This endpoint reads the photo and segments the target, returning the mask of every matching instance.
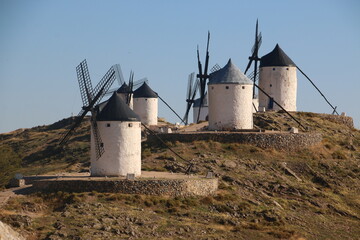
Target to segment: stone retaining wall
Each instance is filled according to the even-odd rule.
[[[282,150],[296,150],[312,146],[317,144],[322,141],[322,135],[319,133],[261,133],[248,133],[226,132],[195,132],[193,133],[182,133],[160,134],[159,135],[163,141],[176,142],[174,141],[185,142],[199,141],[202,140],[208,141],[210,140],[220,142],[228,143],[233,142],[245,144],[250,144],[262,148],[272,148]],[[154,135],[148,136],[148,141],[159,141]]]
[[[89,192],[93,191],[102,192],[113,192],[129,194],[163,195],[172,196],[191,196],[196,195],[205,196],[214,194],[218,187],[218,179],[214,178],[210,179],[204,178],[192,178],[188,179],[158,179],[124,180],[123,179],[117,180],[98,180],[90,179],[87,180],[71,179],[43,180],[35,181],[32,186],[38,191],[53,192],[61,191],[68,192]]]

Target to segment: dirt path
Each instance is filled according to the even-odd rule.
[[[0,192],[0,207],[2,207],[10,198],[20,196],[26,195],[30,193],[32,189],[31,190],[32,185],[25,185],[25,186],[13,188],[10,188]]]
[[[203,123],[188,125],[190,126],[186,126],[180,129],[179,132],[193,132],[198,131],[203,128],[207,126],[208,124],[208,122],[201,122]]]

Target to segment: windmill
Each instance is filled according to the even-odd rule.
[[[118,84],[119,84],[119,87],[110,89],[106,92],[105,96],[111,95],[116,91],[119,93],[125,93],[130,96],[132,94],[133,88],[135,88],[142,85],[144,82],[148,83],[148,79],[145,77],[135,81],[133,80],[134,78],[134,72],[132,71],[130,72],[129,83],[127,84],[126,84],[121,68],[120,64],[115,64],[113,66]],[[130,78],[131,78],[132,86],[130,89]],[[126,100],[127,103],[131,101],[131,99],[129,99],[129,101]]]
[[[195,72],[194,74],[194,72],[190,74],[188,79],[188,83],[186,95],[186,100],[187,104],[185,114],[183,118],[183,123],[184,121],[185,125],[188,125],[188,117],[191,107],[195,101],[195,97],[198,89],[199,87],[199,81],[198,77],[194,83]]]
[[[88,112],[91,112],[91,124],[95,141],[95,145],[96,157],[99,159],[104,152],[104,147],[98,129],[96,120],[96,116],[97,108],[95,107],[101,100],[115,80],[116,76],[116,67],[112,66],[99,82],[93,90],[88,69],[86,60],[85,58],[76,68],[77,76],[80,89],[81,97],[83,102],[83,106],[70,129],[62,136],[59,144],[64,145],[68,140],[74,131],[81,123],[84,118]]]
[[[262,32],[258,33],[258,19],[256,22],[255,39],[254,46],[253,44],[252,50],[252,54],[253,55],[249,56],[249,62],[244,72],[245,76],[251,66],[253,61],[254,61],[254,69],[253,73],[251,73],[249,77],[253,80],[254,83],[256,83],[258,72],[258,63],[260,60],[260,58],[258,56],[258,52],[262,42],[262,37],[261,33]],[[255,84],[253,87],[253,98],[255,98]]]
[[[202,65],[200,60],[199,47],[197,47],[197,53],[198,65],[198,69],[199,73],[197,74],[197,78],[199,78],[199,82],[200,100],[200,104],[197,122],[199,122],[199,120],[201,109],[205,95],[206,87],[206,81],[209,77],[208,73],[209,57],[209,48],[210,32],[208,32],[207,44],[206,53],[204,70],[202,69]]]
[[[115,64],[114,66],[113,64],[114,73],[115,71],[115,76],[119,86],[120,87],[125,83],[124,78],[120,64]],[[117,87],[118,88],[113,88],[108,90],[105,94],[105,96],[110,95],[114,94],[112,93],[114,92],[119,88]]]

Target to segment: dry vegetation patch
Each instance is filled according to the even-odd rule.
[[[197,141],[190,143],[173,142],[168,144],[185,159],[194,162],[193,173],[204,175],[211,170],[219,179],[219,190],[214,196],[183,198],[172,198],[161,196],[128,195],[112,193],[71,193],[33,194],[12,199],[0,210],[0,219],[26,235],[31,239],[207,239],[356,239],[360,237],[360,173],[360,131],[343,124],[331,121],[319,115],[310,113],[296,113],[295,116],[312,131],[317,131],[323,133],[323,141],[319,145],[293,152],[259,148],[246,144]],[[0,164],[7,174],[0,175],[1,187],[16,171],[31,174],[65,171],[84,171],[88,169],[89,135],[89,123],[84,123],[63,150],[55,147],[56,141],[71,121],[65,120],[52,125],[17,131],[1,136],[0,149]],[[145,141],[142,145],[142,170],[182,172],[189,166],[189,162],[175,156],[164,146],[151,144]],[[287,116],[281,113],[256,114],[255,124],[262,129],[287,130],[294,125]]]

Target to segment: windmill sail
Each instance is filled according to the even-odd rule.
[[[95,142],[95,149],[98,159],[102,155],[104,151],[103,146],[100,135],[99,135],[95,118],[96,118],[96,105],[100,102],[103,97],[115,80],[116,78],[114,66],[111,67],[104,76],[94,89],[92,89],[90,77],[86,63],[85,59],[76,69],[78,75],[78,79],[80,90],[81,95],[84,105],[79,113],[70,129],[61,137],[59,145],[63,145],[67,142],[71,135],[80,124],[88,112],[91,111],[92,115],[91,122],[93,129],[94,138]]]
[[[221,67],[217,64],[216,64],[211,68],[210,72],[212,73],[217,71],[221,69]]]
[[[186,95],[186,100],[187,104],[186,105],[186,109],[185,114],[183,118],[183,122],[184,122],[186,126],[188,123],[188,118],[189,112],[195,100],[195,97],[199,87],[199,79],[196,79],[195,83],[194,81],[195,74],[194,72],[190,74],[188,80],[188,85]]]
[[[260,58],[258,56],[258,52],[262,42],[262,34],[260,33],[258,33],[258,19],[256,22],[255,37],[255,41],[251,51],[252,53],[253,54],[249,57],[249,61],[244,73],[245,75],[253,63],[251,62],[254,62],[254,68],[252,76],[254,76],[250,79],[252,79],[254,83],[256,83],[257,79],[258,71],[258,63],[260,60]],[[253,98],[255,98],[255,85],[253,87]]]
[[[80,90],[81,96],[83,102],[83,106],[88,106],[93,96],[93,90],[91,81],[87,65],[86,59],[85,58],[76,68],[77,76]]]
[[[124,77],[122,72],[120,64],[117,64],[113,65],[113,67],[115,72],[116,78],[118,82],[119,86],[122,86],[125,81],[124,82]]]
[[[133,92],[133,88],[134,82],[133,83],[134,76],[134,72],[131,72],[130,75],[128,87],[129,90],[126,95],[126,103],[129,107],[130,104]]]
[[[99,131],[96,120],[96,114],[93,114],[91,122],[92,128],[92,133],[94,138],[95,146],[95,150],[96,158],[99,159],[105,151],[104,149],[104,145],[103,145]]]
[[[206,82],[209,77],[208,73],[209,57],[209,46],[210,36],[210,32],[208,32],[207,44],[205,61],[204,72],[202,69],[202,65],[200,59],[199,48],[197,48],[198,69],[199,73],[197,75],[197,76],[199,79],[200,87],[199,85],[200,99],[200,104],[197,122],[199,122],[199,119],[201,111],[201,106],[203,105],[203,101],[205,96],[206,86]]]
[[[142,85],[143,83],[147,83],[147,85],[149,81],[148,81],[147,77],[143,77],[145,78],[142,78],[138,80],[133,81],[133,89],[135,89]],[[107,96],[112,95],[115,91],[119,92],[119,90],[122,86],[123,88],[125,83],[126,88],[130,87],[129,86],[127,83],[123,82],[123,84],[120,85],[120,88],[119,87],[113,88],[107,91],[108,92],[104,95]],[[125,89],[120,90],[122,91]],[[116,79],[118,79],[117,76]]]

